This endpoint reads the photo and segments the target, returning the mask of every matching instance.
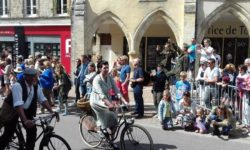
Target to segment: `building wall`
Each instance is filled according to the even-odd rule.
[[[77,12],[78,20],[77,17],[73,19],[74,23],[72,25],[77,24],[77,26],[72,28],[79,29],[82,31],[82,38],[76,37],[78,38],[73,45],[73,50],[77,53],[92,53],[92,36],[100,26],[103,27],[102,23],[107,20],[114,20],[116,28],[120,28],[119,33],[103,28],[103,31],[109,31],[112,35],[112,44],[110,48],[115,54],[120,54],[123,43],[123,37],[125,36],[128,42],[130,59],[139,56],[140,56],[139,47],[142,37],[162,37],[166,36],[171,38],[180,46],[184,43],[190,43],[191,38],[196,37],[199,43],[201,42],[204,37],[219,38],[249,38],[250,28],[250,2],[246,0],[167,0],[154,0],[154,2],[150,0],[121,0],[117,1],[111,0],[102,0],[101,2],[98,0],[75,0],[84,8]],[[236,21],[228,21],[222,17],[224,13],[228,13],[236,18]],[[167,25],[160,24],[160,25],[155,24],[155,20],[161,18],[162,18]],[[97,47],[102,47],[94,45],[94,54],[100,52]],[[77,49],[81,49],[83,51],[75,51],[74,46],[77,45]],[[220,35],[216,33],[217,27],[221,31]],[[80,45],[78,41],[84,41]],[[72,32],[73,37],[74,39],[74,32]],[[208,28],[210,32],[208,34]]]
[[[0,16],[0,45],[8,45],[5,43],[11,43],[9,47],[13,47],[13,43],[15,43],[14,37],[16,33],[16,27],[24,28],[24,36],[25,42],[30,44],[30,52],[27,50],[24,51],[26,52],[24,56],[28,53],[33,54],[36,49],[34,44],[40,43],[59,44],[60,54],[61,61],[68,72],[70,72],[71,67],[70,65],[71,53],[70,42],[71,38],[70,34],[71,28],[71,21],[70,16],[71,10],[72,0],[67,0],[67,13],[58,15],[55,10],[55,5],[54,0],[37,0],[37,14],[33,16],[26,15],[26,0],[8,0],[8,10],[9,14],[6,16]]]
[[[216,1],[204,0],[199,0],[197,5],[198,5],[197,21],[197,37],[199,42],[202,40],[207,29],[215,22],[225,13],[229,13],[231,14],[240,20],[246,27],[249,35],[250,31],[250,2],[249,2],[245,0],[239,0],[235,1],[231,0],[220,0]]]
[[[157,16],[165,17],[165,21],[170,23],[171,29],[174,30],[175,36],[177,40],[175,40],[179,43],[183,40],[181,38],[183,33],[182,30],[184,15],[184,0],[171,0],[160,2],[146,2],[134,1],[122,0],[118,1],[108,0],[103,0],[101,4],[99,0],[93,0],[87,1],[86,20],[85,36],[89,37],[96,31],[102,21],[109,18],[114,19],[121,28],[128,40],[130,51],[138,52],[139,45],[141,38],[144,34],[150,24],[146,24],[149,18],[151,24]],[[85,44],[90,45],[91,41],[90,41]],[[174,8],[179,11],[174,11],[172,8]]]

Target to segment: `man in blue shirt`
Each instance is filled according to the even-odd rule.
[[[124,56],[121,56],[121,65],[123,65],[120,72],[120,80],[122,84],[121,83],[121,87],[122,91],[120,91],[123,95],[123,96],[127,102],[129,102],[128,89],[129,82],[131,69],[128,63],[128,57],[126,55],[122,55]]]
[[[79,79],[81,93],[82,97],[84,97],[87,91],[86,86],[87,85],[83,82],[87,73],[88,73],[88,66],[89,60],[87,56],[88,55],[82,55],[81,58],[81,69],[77,78],[78,81]]]
[[[143,117],[144,115],[144,101],[142,96],[143,94],[143,84],[144,76],[142,68],[140,66],[140,60],[141,59],[137,58],[133,61],[134,69],[134,74],[132,79],[131,80],[133,89],[135,104],[135,112],[131,114],[137,115],[134,117],[138,119],[139,119]]]
[[[189,63],[189,70],[194,71],[194,68],[196,56],[196,40],[197,39],[193,38],[192,37],[191,44],[188,49],[188,53]]]

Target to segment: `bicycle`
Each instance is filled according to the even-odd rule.
[[[93,112],[84,114],[80,117],[79,126],[80,133],[83,141],[86,145],[92,148],[96,148],[100,146],[103,142],[103,147],[100,147],[107,149],[112,148],[109,143],[113,143],[117,138],[120,132],[120,141],[121,149],[124,150],[132,149],[153,150],[153,141],[151,136],[147,130],[143,127],[139,125],[134,124],[134,118],[129,118],[125,115],[125,111],[128,107],[121,106],[117,108],[121,109],[121,114],[118,118],[118,125],[114,133],[113,134],[107,133],[107,129],[101,129],[100,127],[96,128],[88,129],[88,123],[92,121],[96,121],[95,116],[94,118]],[[108,143],[106,146],[104,142]],[[121,128],[121,133],[120,131]]]
[[[54,129],[56,122],[59,121],[59,117],[58,115],[54,114],[45,116],[41,117],[37,117],[39,118],[33,120],[34,124],[35,123],[40,120],[40,124],[35,124],[42,129],[41,133],[37,136],[36,140],[37,142],[39,138],[42,137],[39,147],[39,150],[71,150],[70,146],[69,145],[66,141],[65,139],[64,139],[60,136],[56,134],[55,135]],[[24,150],[25,148],[25,140],[24,136],[22,132],[22,125],[21,121],[18,121],[14,134],[14,135],[9,143],[9,144],[7,147],[7,149],[13,149]],[[52,124],[52,120],[54,123],[53,127]],[[43,134],[43,138],[42,136]]]

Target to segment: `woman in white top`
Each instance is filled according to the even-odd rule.
[[[200,52],[201,56],[200,61],[205,61],[209,59],[210,58],[216,59],[215,58],[214,54],[213,56],[214,50],[211,46],[211,40],[209,39],[204,39],[204,46],[205,47],[201,48]]]

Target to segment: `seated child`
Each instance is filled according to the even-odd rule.
[[[194,132],[203,134],[207,132],[205,125],[205,121],[206,117],[204,114],[204,110],[203,108],[199,108],[197,111],[197,114],[195,123],[196,131]]]
[[[176,119],[177,123],[176,121],[177,124],[180,123],[182,127],[186,129],[186,127],[188,128],[192,126],[195,118],[196,112],[196,106],[195,102],[191,101],[190,97],[190,93],[188,92],[184,92],[183,94],[183,98],[180,102],[179,104],[180,108],[179,114]]]
[[[163,97],[159,104],[158,109],[158,117],[161,123],[162,127],[162,129],[166,130],[173,127],[173,123],[172,118],[174,116],[175,112],[175,108],[173,104],[169,90],[164,90],[163,95]]]

